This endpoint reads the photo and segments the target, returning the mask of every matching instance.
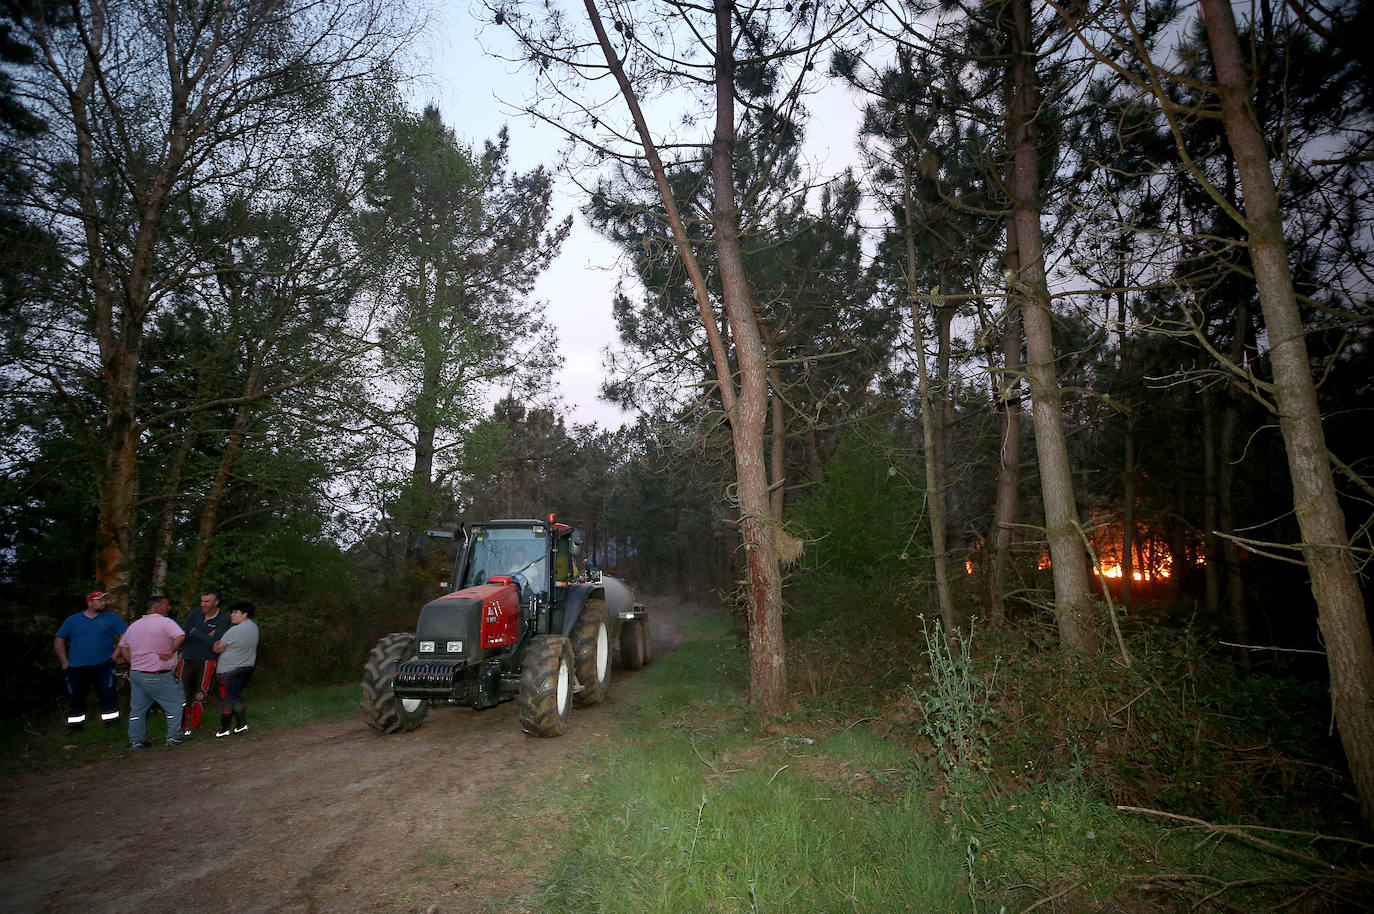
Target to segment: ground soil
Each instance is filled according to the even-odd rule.
[[[356,718],[214,739],[211,726],[188,745],[134,752],[77,769],[16,780],[0,790],[0,911],[177,912],[203,907],[234,912],[474,912],[483,910],[484,899],[507,896],[528,887],[540,873],[500,865],[491,845],[492,798],[514,803],[585,747],[604,739],[610,717],[603,708],[575,709],[569,734],[557,739],[533,739],[521,734],[515,701],[483,712],[451,707],[432,710],[424,726],[410,733],[382,737]],[[655,657],[678,643],[683,616],[714,611],[712,607],[669,599],[646,600],[652,613]],[[635,702],[642,674],[619,671],[613,681],[610,704]],[[449,865],[425,867],[424,848]]]

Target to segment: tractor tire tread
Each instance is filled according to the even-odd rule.
[[[423,723],[428,707],[423,702],[415,713],[406,713],[392,690],[400,664],[415,654],[415,634],[398,632],[389,634],[380,640],[370,653],[364,668],[361,705],[362,715],[368,726],[379,732],[389,734],[417,729]]]
[[[611,670],[610,643],[610,612],[606,601],[593,597],[586,602],[570,633],[577,681],[582,688],[573,696],[574,703],[580,706],[589,706],[601,703],[609,691]],[[599,645],[604,634],[606,657],[598,659]],[[598,666],[604,662],[605,676],[598,676]]]

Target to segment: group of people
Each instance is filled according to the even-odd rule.
[[[216,738],[248,731],[243,693],[252,678],[260,636],[251,603],[241,602],[224,612],[218,592],[208,589],[180,626],[170,618],[171,603],[164,595],[150,597],[145,615],[126,626],[119,615],[106,609],[107,594],[97,591],[87,596],[85,609],[65,619],[54,637],[54,648],[65,674],[70,700],[67,726],[72,732],[84,728],[88,692],[97,692],[103,722],[112,723],[120,716],[114,684],[116,663],[127,663],[131,688],[128,733],[131,749],[148,749],[147,716],[155,703],[167,718],[166,744],[176,746],[192,738],[202,721],[205,702],[216,687],[220,697],[220,718]]]

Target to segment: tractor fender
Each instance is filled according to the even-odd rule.
[[[614,633],[619,630],[620,621],[638,617],[644,611],[635,603],[633,593],[627,585],[618,579],[603,575],[598,583],[579,583],[570,585],[560,633],[565,636],[569,635],[587,601],[596,597],[605,601],[610,611]]]

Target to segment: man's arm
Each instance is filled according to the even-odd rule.
[[[182,626],[186,638],[208,647],[212,646],[215,640],[213,623],[207,623],[200,611],[193,609]]]
[[[69,665],[65,639],[61,637],[55,637],[54,642],[54,649],[63,670],[67,669]]]
[[[170,649],[159,653],[159,656],[163,661],[172,659],[183,644],[186,639],[185,633],[175,638]]]

